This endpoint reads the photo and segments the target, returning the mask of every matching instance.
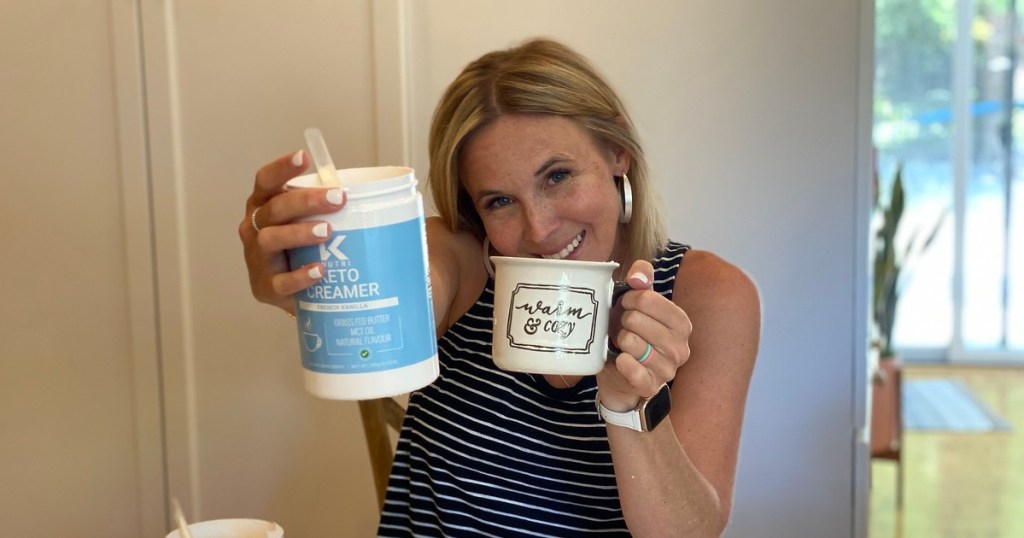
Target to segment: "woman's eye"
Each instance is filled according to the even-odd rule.
[[[508,205],[511,201],[510,197],[504,196],[499,196],[488,200],[485,204],[485,209],[496,209]]]
[[[553,184],[559,183],[570,177],[570,172],[567,170],[555,170],[550,173],[548,177],[548,181]]]

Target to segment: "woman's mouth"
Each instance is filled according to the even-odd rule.
[[[557,260],[563,259],[570,255],[579,245],[585,236],[585,232],[581,232],[567,245],[557,253],[548,255],[542,255],[542,257],[546,259]]]

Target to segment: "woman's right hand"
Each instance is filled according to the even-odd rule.
[[[238,229],[244,252],[252,293],[258,301],[276,306],[290,313],[295,313],[291,295],[322,279],[324,269],[322,263],[317,262],[289,271],[286,249],[323,243],[330,235],[331,227],[327,222],[315,220],[296,222],[299,218],[330,213],[340,210],[347,200],[342,189],[307,189],[285,190],[284,186],[287,181],[303,173],[309,166],[307,152],[300,150],[292,154],[281,157],[261,167],[256,174],[253,190],[246,202],[244,215]]]

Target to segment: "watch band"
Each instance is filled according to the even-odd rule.
[[[611,411],[602,404],[598,392],[595,402],[599,417],[607,423],[641,432],[651,431],[664,419],[671,407],[670,390],[667,384],[663,384],[655,396],[648,398],[642,398],[636,407],[632,410],[624,412]]]
[[[646,399],[642,399],[636,408],[632,410],[624,412],[619,412],[611,411],[601,404],[599,393],[596,402],[599,417],[605,422],[616,426],[625,427],[637,431],[644,431],[641,422],[641,418],[640,407],[646,403]]]

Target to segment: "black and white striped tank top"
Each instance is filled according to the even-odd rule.
[[[432,385],[411,394],[407,414],[401,431],[378,533],[380,537],[431,536],[578,536],[587,532],[608,536],[629,536],[621,510],[605,427],[595,412],[596,379],[590,375],[569,389],[552,388],[542,377],[499,370],[491,359],[493,280],[489,280],[477,302],[439,340],[440,376]],[[654,289],[670,299],[676,272],[689,246],[671,242],[654,261]]]

